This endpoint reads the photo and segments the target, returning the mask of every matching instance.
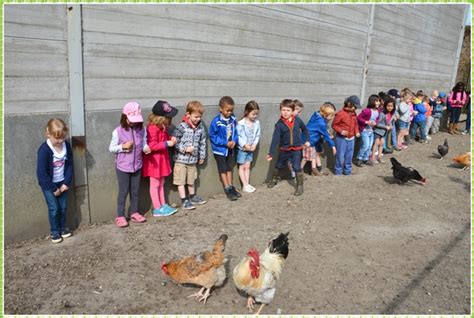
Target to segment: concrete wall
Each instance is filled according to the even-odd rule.
[[[112,130],[118,124],[121,106],[133,99],[142,105],[146,116],[157,99],[165,99],[179,108],[178,122],[184,111],[183,106],[191,99],[200,100],[205,106],[204,122],[209,123],[218,111],[217,104],[220,96],[231,95],[237,103],[235,114],[240,117],[246,102],[254,98],[261,105],[262,138],[252,174],[253,184],[264,182],[270,168],[265,158],[274,124],[278,117],[278,104],[282,98],[299,98],[306,106],[303,116],[305,121],[322,102],[330,100],[339,106],[347,95],[365,95],[394,87],[406,87],[429,89],[449,87],[456,62],[456,36],[460,34],[465,5],[290,5],[82,5],[82,31],[87,182],[91,223],[111,220],[115,214],[117,193],[113,157],[108,150]],[[36,149],[43,139],[41,132],[48,118],[58,116],[72,121],[70,115],[67,39],[67,7],[63,5],[5,5],[5,12],[5,182],[5,242],[12,242],[48,233],[47,212],[34,173]],[[198,192],[204,196],[222,192],[212,154],[200,171]],[[144,212],[150,205],[147,180],[142,181],[141,208]],[[72,224],[85,218],[76,215],[72,204]],[[175,189],[171,187],[170,202],[177,202]],[[438,40],[451,41],[437,51]],[[384,40],[388,35],[396,42],[389,47]],[[411,52],[415,43],[422,49]],[[436,72],[442,75],[433,79]],[[428,15],[421,14],[426,8]],[[21,129],[29,134],[20,134]]]

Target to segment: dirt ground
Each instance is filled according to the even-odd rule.
[[[210,247],[223,232],[229,235],[226,250],[230,272],[252,246],[262,251],[269,241],[283,231],[290,231],[290,252],[282,273],[273,302],[263,310],[263,314],[469,314],[471,306],[470,293],[470,249],[471,233],[470,200],[471,180],[469,171],[461,172],[451,161],[452,155],[470,151],[470,136],[451,136],[441,132],[427,145],[416,144],[409,149],[395,154],[401,163],[415,167],[429,180],[425,186],[412,183],[401,186],[393,182],[390,163],[355,169],[352,177],[307,177],[304,196],[294,197],[292,184],[284,180],[271,190],[260,184],[256,193],[245,195],[236,202],[230,202],[222,194],[210,199],[207,204],[193,211],[180,211],[169,218],[159,219],[147,216],[147,222],[120,229],[111,223],[80,227],[73,237],[53,246],[47,237],[6,247],[4,254],[5,314],[249,314],[245,307],[246,299],[236,291],[231,278],[221,287],[214,290],[206,305],[185,297],[199,290],[192,286],[177,286],[161,273],[160,265],[163,260],[193,254]],[[451,151],[443,161],[432,154],[447,135]]]

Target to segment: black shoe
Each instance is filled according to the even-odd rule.
[[[72,236],[72,234],[68,228],[66,228],[62,231],[61,236],[63,238],[67,238]]]
[[[231,201],[235,201],[239,198],[230,190],[232,189],[225,189],[225,191],[227,198]]]
[[[232,186],[231,185],[230,190],[236,197],[241,197],[242,195],[238,192],[234,186]]]
[[[393,150],[388,148],[384,149],[383,150],[384,155],[385,154],[389,154],[393,153]]]
[[[357,159],[354,161],[354,164],[358,167],[362,167],[363,163],[361,160]]]

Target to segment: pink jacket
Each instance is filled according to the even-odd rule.
[[[467,93],[465,92],[457,92],[455,97],[454,94],[456,94],[452,91],[449,96],[449,102],[452,108],[461,108],[466,104],[467,100]]]
[[[169,176],[171,172],[170,156],[169,158],[167,141],[171,139],[167,131],[167,128],[161,128],[151,124],[147,126],[147,144],[151,150],[151,153],[143,155],[143,162],[142,175],[145,177],[152,177],[157,178]]]

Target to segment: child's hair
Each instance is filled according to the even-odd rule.
[[[386,95],[387,96],[388,95],[384,92],[382,91],[378,93],[378,96],[380,97],[381,103],[384,99]]]
[[[131,127],[127,119],[127,115],[122,113],[120,121],[120,126],[126,130],[129,131],[127,130]],[[143,128],[143,123],[139,122],[141,123],[134,123],[134,127],[141,129]]]
[[[253,110],[259,110],[259,106],[257,102],[253,100],[250,100],[245,106],[244,113],[243,117],[247,117]]]
[[[374,94],[372,95],[368,98],[368,101],[367,108],[372,108],[372,109],[376,108],[376,104],[375,104],[378,100],[380,103],[380,97],[377,95]]]
[[[219,104],[220,108],[222,108],[226,105],[234,106],[235,104],[233,99],[229,96],[225,96],[220,99]]]
[[[425,95],[423,91],[424,90],[418,90],[416,94],[416,97],[423,97]]]
[[[329,116],[334,114],[335,112],[335,107],[332,103],[328,102],[327,102],[320,106],[320,107],[319,111],[324,118],[326,118]]]
[[[194,112],[196,112],[202,115],[204,111],[204,108],[202,104],[198,101],[191,101],[187,103],[186,108],[186,112],[190,114]]]
[[[393,115],[395,112],[395,100],[387,95],[384,99],[384,103],[383,110],[385,114],[389,113]],[[389,104],[391,103],[393,107],[391,111],[389,112],[387,108],[388,103]]]
[[[430,103],[430,98],[426,95],[425,94],[422,98],[423,102],[428,103]]]
[[[400,96],[404,97],[404,95],[408,93],[412,95],[412,96],[416,95],[410,90],[412,89],[407,88],[403,88],[400,93]]]
[[[280,104],[280,110],[284,107],[292,108],[291,109],[293,112],[295,109],[295,104],[293,100],[289,99],[283,99]]]
[[[60,139],[64,139],[66,136],[68,132],[68,128],[65,122],[61,119],[58,118],[54,118],[49,120],[47,124],[45,129],[47,134],[54,137],[55,138]]]
[[[301,109],[304,108],[304,104],[300,101],[297,99],[293,100],[293,101],[295,105],[296,108],[297,106],[301,108]]]
[[[464,89],[464,84],[463,82],[459,82],[453,87],[452,91],[455,92],[462,92]]]
[[[163,116],[159,116],[154,114],[155,113],[150,113],[148,117],[148,123],[152,125],[155,125],[161,128],[165,128],[165,127],[169,126],[171,119]]]

